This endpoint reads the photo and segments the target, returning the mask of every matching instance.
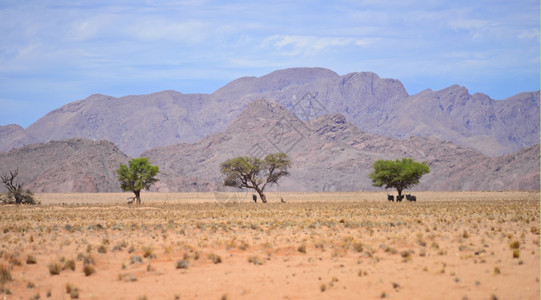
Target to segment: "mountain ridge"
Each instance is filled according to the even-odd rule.
[[[524,92],[503,100],[493,100],[481,93],[470,95],[467,88],[455,85],[436,91],[428,89],[414,95],[409,95],[400,80],[381,78],[372,72],[357,72],[341,75],[325,68],[294,68],[275,71],[260,77],[242,77],[227,84],[210,94],[184,94],[172,90],[168,90],[145,95],[135,95],[116,98],[96,93],[83,100],[72,102],[52,111],[22,131],[14,125],[0,126],[0,151],[6,151],[26,144],[73,138],[85,138],[93,140],[110,140],[131,157],[157,146],[172,145],[184,142],[192,143],[212,133],[221,131],[242,112],[251,101],[258,98],[264,98],[281,104],[305,121],[330,113],[341,113],[351,122],[366,132],[397,138],[406,138],[412,136],[433,136],[471,147],[492,156],[508,153],[539,143],[539,92]],[[312,106],[308,109],[304,102]]]

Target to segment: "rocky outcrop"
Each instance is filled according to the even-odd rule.
[[[59,193],[70,192],[121,192],[115,171],[121,163],[127,164],[129,158],[113,144],[107,141],[93,141],[81,139],[72,139],[63,141],[52,141],[47,143],[30,145],[15,149],[7,153],[0,153],[0,174],[5,174],[10,170],[20,170],[17,179],[22,184],[24,189],[29,189],[34,192],[55,192]],[[1,193],[5,191],[0,188]]]

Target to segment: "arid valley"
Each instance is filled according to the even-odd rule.
[[[539,191],[528,192],[416,192],[418,202],[388,202],[384,192],[332,193],[268,193],[269,204],[253,203],[247,194],[233,194],[226,198],[210,193],[143,193],[143,206],[125,205],[126,193],[84,194],[36,194],[41,206],[4,206],[0,219],[1,240],[0,261],[2,296],[6,299],[263,299],[354,299],[539,299],[540,240]],[[278,203],[281,196],[288,203]]]

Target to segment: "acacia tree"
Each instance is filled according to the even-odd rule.
[[[420,179],[424,174],[428,174],[430,170],[427,164],[417,162],[410,158],[403,158],[400,160],[378,160],[373,165],[373,172],[368,175],[372,180],[373,185],[378,187],[385,186],[385,189],[390,188],[396,188],[399,196],[401,196],[403,191],[404,190],[418,184]]]
[[[268,203],[264,194],[265,187],[269,184],[277,184],[279,179],[290,174],[288,170],[292,164],[287,154],[283,153],[268,154],[264,159],[249,156],[233,158],[226,161],[221,164],[221,172],[225,175],[224,186],[229,186],[241,188],[250,188],[255,190],[259,195],[263,203]]]
[[[137,204],[141,204],[140,193],[142,189],[148,190],[155,182],[160,181],[155,176],[160,172],[159,167],[150,165],[148,158],[143,157],[141,158],[134,158],[129,161],[129,167],[123,163],[116,171],[121,189],[124,191],[130,191],[134,193],[136,197],[133,197]]]

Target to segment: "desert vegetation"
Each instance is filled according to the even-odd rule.
[[[143,189],[147,190],[159,180],[155,176],[160,172],[158,166],[152,166],[147,158],[144,157],[140,158],[134,158],[129,161],[129,166],[122,163],[116,171],[121,189],[125,191],[129,191],[133,192],[135,196],[128,203],[136,202],[136,204],[141,204],[141,198],[140,194]]]
[[[443,193],[418,192],[418,202],[388,203],[384,192],[376,193],[267,193],[268,205],[256,205],[249,199],[240,203],[214,203],[211,193],[173,194],[148,193],[143,206],[127,206],[122,194],[36,194],[42,206],[3,205],[0,217],[0,280],[2,294],[23,298],[138,299],[231,298],[235,299],[274,298],[348,298],[361,295],[366,298],[425,299],[433,297],[475,299],[535,299],[539,298],[540,239],[539,192],[477,192]],[[287,203],[279,203],[279,197],[287,198]]]
[[[279,179],[290,174],[288,170],[293,164],[287,154],[283,153],[268,154],[264,159],[250,156],[239,157],[227,160],[221,164],[221,171],[225,178],[223,184],[227,186],[242,188],[254,189],[259,195],[262,202],[267,203],[266,197],[264,191],[267,185],[277,184]],[[253,200],[257,201],[257,197]]]
[[[416,185],[419,184],[420,178],[425,174],[430,173],[430,169],[426,163],[420,163],[415,161],[411,158],[402,158],[400,161],[399,159],[393,160],[378,160],[373,163],[373,172],[368,175],[370,177],[374,186],[380,187],[384,186],[385,189],[392,188],[396,189],[398,194],[397,200],[401,201],[403,191]],[[412,200],[409,195],[407,200]]]
[[[17,169],[14,171],[9,171],[9,173],[2,176],[0,176],[0,180],[5,188],[8,192],[4,195],[0,194],[0,204],[39,204],[39,202],[34,199],[32,191],[28,189],[23,189],[23,184],[19,182],[16,178],[18,176],[19,170]]]

